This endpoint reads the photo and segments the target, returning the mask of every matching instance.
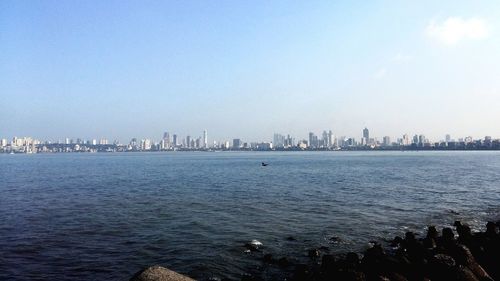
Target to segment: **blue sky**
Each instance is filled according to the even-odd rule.
[[[367,126],[374,136],[399,137],[403,134],[424,134],[437,141],[448,133],[455,137],[492,135],[500,138],[500,30],[500,1],[172,1],[0,1],[0,137],[32,136],[44,139],[81,138],[105,138],[127,141],[132,137],[159,139],[164,131],[185,135],[199,136],[207,128],[212,141],[239,137],[245,140],[271,140],[273,132],[288,133],[304,139],[309,131],[318,133],[329,128],[338,136],[360,137],[362,127]]]

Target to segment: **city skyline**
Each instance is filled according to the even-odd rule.
[[[442,139],[430,139],[424,134],[411,134],[405,133],[399,136],[373,136],[368,128],[364,127],[359,136],[335,135],[332,130],[324,130],[318,135],[314,132],[309,132],[307,138],[302,138],[288,134],[274,133],[271,138],[256,140],[244,140],[238,137],[209,140],[208,130],[204,129],[201,135],[191,134],[184,136],[165,131],[161,138],[135,137],[129,138],[129,141],[121,141],[117,139],[109,139],[105,137],[95,138],[92,137],[88,138],[72,138],[68,137],[61,139],[54,140],[48,139],[41,139],[30,136],[14,136],[10,139],[0,136],[0,147],[13,146],[18,146],[17,141],[28,142],[31,144],[64,144],[109,145],[137,145],[146,150],[156,145],[159,150],[163,150],[173,148],[193,148],[197,149],[241,147],[252,144],[270,144],[269,148],[284,147],[320,148],[323,147],[330,148],[352,146],[371,146],[375,147],[384,146],[409,146],[413,144],[419,144],[423,146],[425,144],[434,145],[438,143],[471,143],[478,140],[493,141],[498,142],[500,139],[495,136],[488,135],[478,138],[471,136],[452,136],[446,133]]]
[[[134,135],[154,136],[166,127],[182,136],[208,129],[216,140],[231,135],[246,139],[264,139],[278,130],[297,136],[331,127],[343,135],[357,136],[360,127],[367,127],[393,137],[405,132],[425,133],[429,138],[438,139],[444,134],[479,137],[500,134],[497,122],[500,118],[500,36],[500,3],[496,1],[471,2],[459,1],[421,1],[418,5],[395,1],[362,3],[319,1],[313,3],[272,1],[212,3],[203,1],[154,3],[85,1],[77,3],[62,1],[27,2],[0,1],[0,135],[35,135],[45,139],[85,136],[105,136],[110,139],[126,139]]]

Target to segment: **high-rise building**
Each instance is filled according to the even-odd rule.
[[[445,141],[448,142],[446,143],[451,142],[451,138],[450,134],[446,134],[445,137]]]
[[[418,138],[418,142],[419,146],[423,146],[426,142],[426,139],[424,135],[419,135]]]
[[[404,134],[402,140],[402,145],[404,146],[408,146],[412,143],[411,142],[410,138],[408,134]]]
[[[136,138],[132,138],[129,144],[134,147],[137,146],[137,139]]]
[[[160,143],[160,148],[163,150],[169,149],[170,147],[170,134],[168,132],[164,132],[162,141]]]
[[[285,146],[285,140],[286,140],[285,136],[284,136],[280,134],[275,133],[273,137],[273,146],[276,147],[281,148]]]
[[[151,148],[151,140],[149,139],[145,139],[141,140],[141,149],[144,150],[150,150]]]
[[[233,139],[233,149],[239,149],[241,146],[241,140],[239,139]]]
[[[207,149],[208,147],[208,134],[207,130],[204,130],[203,135],[203,148]]]
[[[418,144],[419,143],[419,139],[418,135],[415,135],[414,134],[412,143],[414,144]]]
[[[389,136],[384,136],[383,139],[383,145],[385,146],[389,146],[391,145],[391,141]]]
[[[294,140],[290,135],[287,135],[287,136],[284,143],[284,147],[293,147],[295,145]]]
[[[331,130],[329,130],[328,135],[328,147],[333,147],[334,145],[334,138],[333,134]]]
[[[318,138],[314,133],[310,132],[309,135],[309,147],[312,148],[318,148],[319,144]]]
[[[367,141],[369,138],[369,130],[365,127],[363,130],[363,139],[364,137]]]
[[[329,147],[329,143],[328,134],[326,131],[323,131],[322,136],[322,144],[321,146],[325,147]]]
[[[191,136],[186,136],[186,144],[189,149],[191,146]]]
[[[173,146],[178,146],[178,139],[176,134],[173,134]]]

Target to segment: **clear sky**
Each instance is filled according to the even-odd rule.
[[[403,134],[424,134],[434,140],[443,139],[448,132],[454,138],[470,135],[474,137],[500,136],[500,1],[196,1],[42,1],[2,0],[0,4],[0,137],[33,136],[41,139],[84,138],[109,138],[127,142],[131,137],[159,139],[164,131],[182,135],[201,136],[204,128],[209,131],[210,141],[238,138],[245,140],[271,140],[274,132],[305,138],[308,133],[331,129],[335,135],[360,137],[362,128],[367,126],[373,136],[399,137]]]

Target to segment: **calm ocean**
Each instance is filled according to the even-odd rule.
[[[496,218],[500,210],[500,152],[471,152],[189,152],[153,153],[0,155],[0,280],[127,280],[138,270],[148,265],[159,264],[200,279],[211,277],[238,279],[244,272],[264,270],[260,258],[262,253],[244,253],[243,244],[255,238],[264,244],[263,253],[272,253],[275,257],[286,256],[302,257],[310,247],[328,246],[332,253],[362,250],[370,240],[383,241],[410,230],[422,233],[428,224],[448,225],[459,218],[476,228],[482,228],[484,220]],[[269,166],[261,167],[261,161],[269,162]],[[296,241],[286,240],[291,235]]]

